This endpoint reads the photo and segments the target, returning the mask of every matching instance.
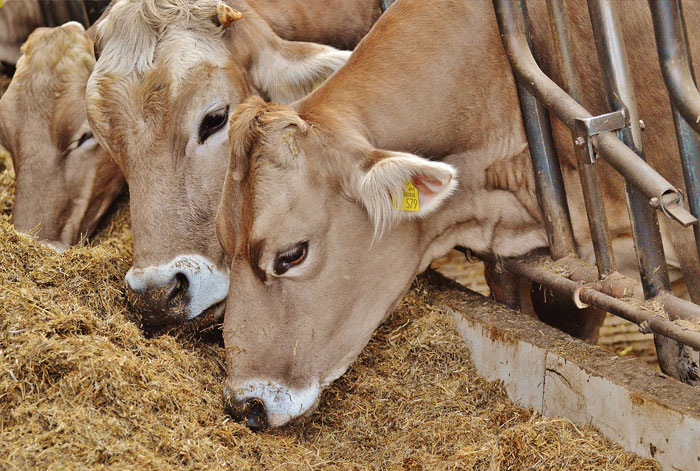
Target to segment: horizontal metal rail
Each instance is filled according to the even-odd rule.
[[[598,290],[594,283],[595,275],[590,283],[575,281],[552,271],[552,263],[560,268],[565,267],[568,260],[554,262],[549,258],[526,259],[504,261],[504,267],[511,272],[543,285],[564,296],[614,314],[638,325],[649,332],[662,335],[700,351],[700,308],[667,293],[662,294],[653,300],[631,303],[628,299],[623,300]],[[663,316],[669,314],[668,309],[684,311],[683,318],[699,327],[697,331],[678,325]],[[632,292],[635,285],[640,288],[637,282],[627,279]],[[688,312],[686,304],[691,304],[697,312]],[[624,297],[628,297],[628,290],[622,290]],[[593,274],[597,271],[593,266],[589,265]],[[659,312],[659,307],[663,308],[664,314]],[[578,259],[576,264],[585,264]],[[658,301],[658,306],[654,306],[654,301]]]
[[[578,130],[577,121],[588,118],[593,118],[592,114],[579,104],[547,76],[538,66],[527,43],[521,18],[515,13],[511,0],[493,0],[502,34],[505,50],[518,80],[567,126],[574,132]],[[591,137],[595,150],[603,158],[651,201],[656,201],[666,214],[685,226],[697,223],[697,219],[682,206],[682,193],[672,185],[632,151],[611,132],[604,132]]]

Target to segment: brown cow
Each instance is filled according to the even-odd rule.
[[[15,75],[6,92],[0,100],[0,143],[11,153],[16,174],[16,194],[12,215],[13,223],[18,231],[30,233],[58,249],[75,244],[92,233],[99,220],[125,185],[121,172],[105,150],[97,144],[88,125],[85,113],[85,87],[95,62],[92,42],[80,23],[68,23],[62,27],[37,29],[24,44]]]
[[[260,98],[250,99],[236,110],[230,126],[231,160],[217,217],[217,235],[231,260],[229,293],[224,326],[228,373],[224,395],[233,415],[255,427],[278,426],[312,411],[323,389],[346,370],[383,319],[393,310],[415,275],[457,244],[487,258],[517,257],[548,246],[536,195],[513,75],[503,50],[491,2],[399,0],[364,38],[346,65],[312,94],[290,106],[263,103]],[[645,2],[625,11],[624,20],[632,49],[632,66],[645,65],[637,90],[647,127],[647,154],[658,156],[673,140],[672,129],[657,137],[652,129],[671,120],[653,49],[641,35],[652,37]],[[584,68],[585,105],[595,112],[605,112],[594,48],[585,14],[577,7],[573,40]],[[577,180],[569,133],[556,133],[569,189]],[[610,209],[613,231],[626,231],[622,197]],[[576,226],[586,224],[581,198],[572,192],[571,207]],[[699,8],[687,12],[691,25],[700,25]],[[544,2],[537,2],[533,18],[544,18]],[[613,181],[605,180],[608,195],[619,193]],[[578,231],[580,247],[588,243],[586,231]],[[547,48],[544,65],[551,69]]]
[[[224,254],[216,238],[214,220],[230,151],[226,132],[230,113],[246,97],[256,94],[279,102],[290,102],[303,96],[344,63],[350,53],[312,43],[283,41],[263,18],[270,18],[275,28],[296,39],[319,39],[341,45],[353,45],[380,14],[377,0],[338,1],[332,10],[326,1],[261,1],[230,0],[226,4],[211,0],[184,0],[176,2],[160,0],[118,0],[97,28],[100,58],[88,85],[88,117],[99,141],[109,150],[125,175],[130,187],[132,224],[134,231],[134,264],[126,278],[134,304],[148,324],[179,322],[212,309],[222,315],[228,286],[228,270]],[[242,13],[242,18],[225,26],[217,16],[217,10],[234,9]]]

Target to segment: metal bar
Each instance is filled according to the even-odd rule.
[[[538,198],[542,211],[551,254],[556,259],[575,253],[575,245],[563,180],[551,133],[551,125],[547,111],[527,89],[518,82],[517,86],[523,122],[528,141],[530,155],[532,162]],[[532,48],[527,13],[525,3],[521,3],[521,14],[525,30],[525,37]]]
[[[667,312],[670,319],[680,319],[692,322],[700,322],[700,306],[686,300],[684,300],[669,293],[667,294],[663,294],[656,298],[662,305],[665,312]]]
[[[615,270],[615,263],[605,210],[603,197],[599,185],[596,167],[587,163],[595,159],[588,155],[588,146],[580,146],[574,142],[573,146],[580,178],[589,225],[599,276],[603,277]],[[580,86],[575,67],[575,57],[570,35],[564,3],[558,0],[547,0],[547,5],[557,61],[562,81],[563,88],[575,101],[580,102]]]
[[[69,18],[73,21],[77,21],[84,25],[85,28],[89,28],[90,24],[83,0],[68,0],[66,5],[69,13]]]
[[[625,109],[629,112],[630,125],[618,132],[622,141],[638,155],[645,160],[635,96],[627,61],[621,27],[616,13],[610,0],[588,0],[589,12],[609,105],[613,110]],[[652,298],[664,291],[670,291],[670,285],[657,217],[642,194],[633,186],[626,181],[627,200],[631,224],[645,298]],[[675,344],[675,340],[665,335],[655,335],[655,344],[659,365],[662,371],[681,380],[688,377],[684,373],[685,354],[681,345]],[[664,334],[660,330],[657,334]]]
[[[700,132],[700,94],[695,84],[687,43],[684,37],[685,28],[682,15],[682,8],[679,0],[649,0],[649,5],[651,9],[658,52],[662,73],[672,102],[686,121],[696,132]]]
[[[676,108],[672,107],[674,122],[681,160],[685,184],[687,192],[688,205],[691,213],[696,217],[700,212],[700,136],[687,122],[680,114]],[[698,255],[700,258],[700,224],[695,224],[693,228]]]
[[[609,0],[588,0],[589,11],[609,106],[613,110],[626,109],[630,120],[629,126],[619,131],[620,139],[641,158],[645,160],[637,107],[619,20]],[[649,206],[647,198],[633,185],[626,183],[628,208],[645,298],[656,297],[662,290],[671,290],[658,223],[654,210]]]
[[[518,80],[569,128],[575,131],[577,119],[593,116],[574,100],[539,69],[529,48],[524,33],[523,21],[514,5],[515,0],[493,0],[505,50]],[[592,137],[595,150],[620,173],[650,199],[657,198],[659,202],[665,199],[668,212],[674,219],[686,226],[698,222],[681,204],[680,192],[656,172],[618,139],[613,133],[605,132]]]
[[[700,136],[685,117],[679,110],[679,104],[692,102],[692,93],[699,97],[688,42],[687,31],[680,1],[650,1],[650,6],[653,16],[657,48],[665,83],[670,96],[677,139],[680,153],[690,212],[697,217],[700,210]],[[697,254],[700,258],[700,225],[695,225],[694,232]],[[697,114],[694,121],[697,122]]]
[[[639,325],[644,323],[647,328],[652,332],[689,346],[700,351],[700,332],[686,329],[659,315],[653,310],[643,307],[637,307],[625,301],[610,296],[554,273],[535,264],[520,260],[510,260],[505,262],[505,266],[509,271],[543,285],[565,296],[572,297],[577,296],[580,301],[616,315]]]
[[[51,7],[50,0],[39,0],[39,5],[42,16],[43,22],[46,26],[53,27],[58,26],[57,22],[54,16],[53,11]]]

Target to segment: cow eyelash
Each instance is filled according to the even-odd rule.
[[[93,138],[93,133],[88,131],[81,136],[77,142],[76,148],[80,147],[81,146],[87,141],[92,138]]]
[[[76,141],[71,142],[69,146],[62,152],[61,157],[65,158],[72,152],[77,149],[90,139],[94,137],[92,132],[88,131],[81,135],[81,137]]]
[[[198,138],[199,144],[203,144],[207,139],[209,137],[214,134],[222,128],[223,128],[227,121],[229,110],[229,106],[226,107],[207,114],[202,120],[199,127]]]

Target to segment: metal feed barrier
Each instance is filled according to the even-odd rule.
[[[700,350],[700,331],[680,325],[679,320],[700,326],[700,307],[671,294],[656,209],[683,226],[693,226],[697,250],[700,256],[700,227],[697,218],[700,208],[700,95],[695,83],[680,0],[649,0],[663,77],[670,96],[690,210],[683,207],[683,194],[646,163],[642,143],[642,124],[639,118],[620,25],[612,0],[587,0],[610,114],[594,116],[579,104],[581,89],[576,72],[563,0],[546,0],[554,44],[554,50],[564,89],[555,84],[538,66],[532,52],[532,43],[525,0],[493,0],[504,47],[517,81],[524,124],[530,150],[539,200],[546,227],[552,260],[539,258],[509,260],[503,264],[507,272],[526,278],[573,300],[580,307],[590,305],[638,324],[643,332],[654,333],[661,370],[687,383],[698,384],[697,352],[691,355],[680,344]],[[630,302],[627,295],[639,285],[615,272],[615,261],[595,164],[598,158],[604,159],[625,179],[628,208],[645,302]],[[555,153],[548,112],[552,113],[571,130],[597,267],[585,263],[575,257],[576,250],[561,170]]]

